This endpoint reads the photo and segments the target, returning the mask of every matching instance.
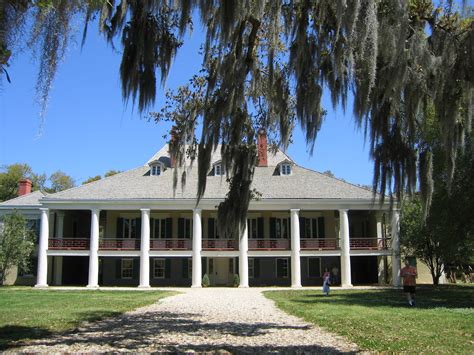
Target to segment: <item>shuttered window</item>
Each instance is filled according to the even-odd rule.
[[[325,238],[325,222],[324,217],[312,218],[300,217],[299,222],[300,220],[300,233],[301,238]]]
[[[133,259],[129,258],[131,259],[121,259],[121,278],[124,279],[132,279],[133,275]]]
[[[289,276],[288,259],[286,258],[278,258],[276,259],[277,273],[277,278],[288,278]]]
[[[271,219],[270,217],[270,238],[273,239],[289,239],[291,234],[291,225],[290,218],[276,218],[272,217]]]
[[[247,223],[248,229],[248,237],[251,239],[262,239],[264,238],[263,225],[263,218],[250,218]]]
[[[192,235],[192,219],[188,218],[179,218],[178,221],[178,238],[183,239],[191,239]]]
[[[164,279],[165,277],[165,270],[166,266],[165,259],[154,259],[153,262],[153,277],[159,279]]]
[[[153,218],[150,220],[151,228],[151,238],[155,238],[156,239],[160,238],[162,239],[167,238],[171,238],[172,234],[172,219],[170,218],[163,218],[157,219]]]

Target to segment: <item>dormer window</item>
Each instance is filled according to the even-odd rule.
[[[217,176],[221,176],[222,174],[222,168],[221,164],[216,164],[214,167],[214,175]]]
[[[283,175],[291,175],[291,165],[288,163],[284,163],[280,165],[280,174]]]
[[[162,163],[158,161],[154,161],[150,163],[149,162],[150,170],[150,175],[153,176],[160,176],[164,170],[164,167]]]
[[[161,175],[161,166],[159,165],[155,165],[151,167],[151,175],[157,175],[155,176]]]

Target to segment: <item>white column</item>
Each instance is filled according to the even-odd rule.
[[[192,288],[198,288],[202,287],[201,283],[202,279],[201,273],[202,273],[201,257],[202,241],[202,234],[201,209],[193,209],[193,239],[192,248],[193,246],[192,255]]]
[[[300,209],[290,209],[291,215],[291,288],[297,288],[301,287],[301,277],[300,254],[300,237],[299,214]]]
[[[48,268],[47,261],[47,255],[49,232],[49,208],[40,208],[41,214],[41,222],[39,243],[38,252],[37,285],[36,283],[35,287],[47,287],[47,272]]]
[[[351,276],[350,251],[349,228],[348,209],[339,210],[340,231],[341,253],[341,286],[346,287],[352,287]]]
[[[150,246],[150,209],[141,209],[141,240],[140,263],[140,279],[139,288],[150,288],[150,260],[149,256]]]
[[[247,223],[245,223],[243,233],[239,241],[239,271],[240,283],[239,287],[244,288],[249,287],[248,276],[248,230]]]
[[[91,209],[91,223],[90,250],[89,271],[88,288],[98,288],[98,275],[99,259],[98,255],[99,243],[99,219],[100,209]]]
[[[392,249],[392,282],[393,286],[400,286],[400,248],[399,231],[400,227],[399,222],[399,210],[393,210],[392,213],[391,227]]]
[[[56,230],[56,235],[55,237],[59,239],[62,239],[64,235],[64,218],[65,214],[63,211],[59,211],[58,213],[57,211]]]

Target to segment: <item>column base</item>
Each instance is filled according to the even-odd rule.
[[[86,288],[88,289],[97,290],[99,289],[99,285],[87,285]]]
[[[238,288],[249,288],[249,285],[247,284],[245,285],[239,285]]]
[[[192,285],[191,288],[202,288],[202,285]]]
[[[149,289],[152,287],[149,285],[139,285],[138,288],[141,289]]]
[[[291,285],[291,288],[302,288],[302,285],[300,284],[294,284],[296,285]]]
[[[354,287],[353,286],[352,284],[341,284],[341,287],[350,288]]]
[[[40,288],[38,289],[47,288],[49,287],[48,284],[37,284],[33,287],[36,288]]]

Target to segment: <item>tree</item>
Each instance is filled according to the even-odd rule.
[[[48,190],[48,192],[53,193],[65,190],[71,188],[75,186],[75,184],[74,180],[63,172],[59,170],[58,170],[50,176],[51,187]]]
[[[444,265],[452,265],[460,267],[474,263],[474,221],[472,217],[472,212],[474,208],[474,184],[471,179],[474,174],[474,150],[472,144],[472,135],[467,141],[465,149],[459,153],[456,164],[458,167],[449,185],[444,175],[435,174],[434,181],[435,190],[433,196],[431,207],[426,217],[419,198],[409,201],[405,201],[402,207],[400,239],[405,255],[413,255],[421,259],[430,269],[434,284],[438,284],[440,276],[444,270]]]
[[[445,251],[445,247],[449,244],[449,237],[446,235],[440,239],[438,234],[433,234],[431,229],[426,224],[423,214],[423,209],[419,197],[412,200],[407,200],[403,202],[400,224],[400,242],[403,254],[409,256],[415,256],[428,266],[433,279],[433,283],[437,285],[444,269],[443,267]]]
[[[105,178],[108,177],[115,175],[121,172],[120,170],[111,170],[107,171],[104,175]]]
[[[34,244],[35,238],[34,234],[27,226],[26,219],[16,211],[11,215],[7,215],[3,217],[2,223],[0,226],[0,284],[4,283],[8,272],[12,267],[16,266],[28,272],[28,267],[29,259],[34,249]]]
[[[46,174],[37,174],[33,173],[32,169],[28,164],[24,164],[16,163],[17,164],[6,165],[1,168],[0,177],[0,201],[5,201],[17,197],[18,189],[18,184],[20,180],[25,179],[30,179],[32,182],[32,190],[44,189],[44,185],[46,180]]]
[[[432,0],[393,1],[389,0],[301,1],[263,0],[237,1],[187,0],[173,2],[161,1],[49,0],[33,2],[6,0],[1,7],[0,42],[9,51],[23,26],[33,23],[30,43],[37,45],[40,60],[37,90],[44,111],[52,81],[70,40],[72,23],[78,17],[85,19],[84,35],[91,19],[98,17],[100,30],[111,44],[118,37],[123,48],[120,75],[123,98],[137,103],[140,112],[148,111],[155,102],[158,81],[163,85],[186,32],[192,25],[194,12],[206,29],[202,72],[187,86],[170,95],[166,106],[155,118],[173,121],[176,127],[171,149],[181,164],[186,153],[198,157],[198,200],[204,195],[211,152],[220,144],[223,164],[228,172],[229,190],[226,200],[218,207],[223,224],[234,230],[243,226],[252,192],[251,187],[256,160],[255,136],[260,128],[266,129],[277,145],[286,148],[290,141],[293,128],[298,123],[305,132],[310,152],[326,114],[321,102],[323,90],[328,90],[334,106],[341,104],[345,109],[350,94],[354,98],[353,111],[357,124],[365,127],[374,164],[374,191],[379,191],[382,200],[387,192],[401,200],[403,192],[414,193],[418,181],[426,188],[422,194],[424,204],[429,205],[432,189],[430,152],[417,145],[415,138],[431,101],[443,133],[442,144],[447,153],[445,167],[448,178],[453,176],[458,147],[462,146],[465,130],[470,124],[472,110],[460,110],[473,100],[474,68],[474,23],[472,18],[462,18],[451,0],[438,7]],[[195,128],[199,123],[203,127],[200,139],[195,138]],[[180,181],[185,182],[184,171]]]
[[[96,175],[98,176],[90,177],[86,180],[83,182],[81,183],[84,185],[89,183],[92,182],[100,180],[102,177],[100,175]]]

